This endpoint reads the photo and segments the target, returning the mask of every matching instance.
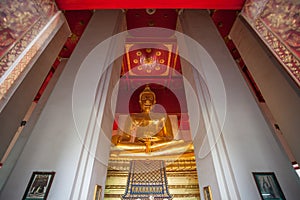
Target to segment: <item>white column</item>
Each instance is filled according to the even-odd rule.
[[[85,94],[85,98],[89,99],[92,104],[87,123],[87,127],[85,131],[79,124],[79,135],[81,135],[82,141],[82,147],[80,157],[70,198],[75,200],[80,199],[86,199],[91,192],[90,185],[93,173],[93,169],[96,159],[96,153],[99,143],[110,144],[109,140],[103,132],[101,126],[104,115],[106,102],[108,97],[108,92],[113,64],[111,60],[118,45],[115,40],[113,40],[100,44],[92,50],[82,63],[76,77],[73,92],[73,104],[75,124],[87,119],[82,116],[80,107],[84,106],[82,100],[82,95]],[[95,31],[89,34],[98,35],[102,32],[110,31],[112,35],[117,33],[122,21],[122,15],[120,11],[97,11],[91,20],[89,26],[92,27],[98,27],[101,32]],[[109,148],[105,148],[105,151],[102,152],[102,159],[105,159],[104,162],[108,163],[108,156]],[[105,23],[100,25],[99,21]],[[107,31],[103,31],[104,28]],[[90,41],[84,41],[87,43]]]
[[[194,37],[195,41],[198,45],[191,46],[190,42],[188,41],[180,47],[182,50],[182,55],[186,55],[193,68],[188,70],[183,68],[183,76],[193,80],[193,84],[192,88],[187,87],[187,82],[185,82],[185,90],[189,93],[194,93],[200,106],[199,110],[200,114],[190,114],[195,110],[194,103],[188,102],[192,99],[187,97],[187,101],[190,119],[200,124],[191,126],[194,140],[195,149],[195,153],[201,192],[204,186],[210,185],[215,198],[230,199],[240,199],[235,180],[222,135],[222,129],[226,110],[226,96],[222,78],[215,63],[209,54],[198,41],[197,34],[198,31],[204,31],[211,22],[207,11],[191,11],[185,10],[183,14],[180,16],[181,24],[184,33]],[[210,175],[200,169],[205,166],[211,168]],[[213,34],[211,38],[205,40],[213,39]],[[191,97],[191,94],[186,95]]]
[[[195,153],[197,157],[197,166],[200,185],[200,192],[203,196],[203,187],[209,184],[212,188],[213,198],[220,199],[228,199],[232,200],[236,199],[251,200],[260,198],[258,189],[253,178],[253,172],[274,172],[285,195],[286,199],[296,199],[300,196],[299,183],[299,178],[293,169],[287,156],[275,138],[275,134],[266,121],[261,111],[240,72],[237,65],[231,56],[207,11],[191,10],[184,10],[180,18],[183,32],[193,38],[184,38],[185,42],[179,41],[179,54],[187,60],[193,66],[193,70],[188,75],[194,82],[193,90],[188,92],[193,93],[197,98],[199,109],[201,112],[201,116],[195,115],[196,106],[191,100],[192,95],[189,94],[187,99],[188,109],[192,125],[200,124],[200,129],[198,128],[194,133]],[[185,78],[188,74],[183,73]],[[203,167],[207,170],[203,172]],[[216,178],[217,183],[213,182]]]

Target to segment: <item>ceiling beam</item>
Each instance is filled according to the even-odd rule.
[[[105,9],[119,9],[142,8],[155,8],[160,9],[158,8],[164,9],[169,8],[202,9],[217,9],[236,10],[241,9],[243,5],[245,0],[225,0],[227,1],[221,0],[163,0],[165,1],[159,0],[132,0],[128,1],[120,0],[56,0],[57,6],[58,4],[59,9],[64,10],[82,10]]]

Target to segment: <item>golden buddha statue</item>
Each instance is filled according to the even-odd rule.
[[[120,126],[117,134],[112,137],[111,156],[121,156],[128,157],[135,156],[139,157],[150,156],[154,158],[157,156],[175,156],[194,157],[194,150],[192,141],[185,141],[181,139],[174,139],[171,121],[167,113],[157,113],[153,112],[153,107],[156,103],[156,98],[155,94],[148,85],[147,85],[143,91],[139,94],[139,102],[141,109],[141,113],[134,113],[127,117],[125,121],[124,126]]]
[[[166,113],[152,113],[153,106],[156,102],[156,98],[155,93],[151,90],[149,86],[147,85],[144,90],[140,93],[139,98],[139,102],[141,109],[141,113],[132,114],[126,119],[124,127],[119,128],[118,133],[112,137],[112,143],[120,149],[129,150],[135,150],[136,153],[142,150],[147,153],[149,153],[157,147],[158,148],[162,146],[162,143],[166,144],[174,139],[171,123],[170,119]]]

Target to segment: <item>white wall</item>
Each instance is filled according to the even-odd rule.
[[[212,155],[215,151],[216,157],[212,156],[214,165],[201,159],[197,158],[200,163],[199,168],[215,168],[215,172],[225,178],[224,182],[228,184],[223,188],[228,191],[219,191],[224,194],[221,199],[236,199],[251,200],[260,198],[251,172],[275,172],[278,180],[287,199],[298,199],[300,195],[299,180],[286,155],[275,139],[273,133],[266,122],[260,110],[241,75],[236,64],[230,55],[223,41],[206,11],[201,12],[194,10],[184,10],[181,19],[183,23],[183,32],[191,37],[201,44],[213,60],[221,74],[224,83],[224,87],[226,94],[226,99],[217,98],[212,100],[215,107],[227,101],[225,105],[226,113],[224,127],[221,122],[222,137],[217,142],[216,146],[212,151]],[[211,174],[203,172],[199,175],[201,190],[202,194],[202,187],[209,183],[204,183],[200,180],[209,180]],[[213,67],[213,63],[206,61],[210,60],[204,57],[200,67]],[[211,88],[215,87],[215,82],[218,77],[210,76],[212,78],[206,81],[211,84]],[[211,179],[212,190],[220,185],[220,179],[218,185],[214,184],[214,179]],[[210,94],[220,95],[218,92],[211,90]],[[223,111],[215,110],[219,115]],[[199,141],[194,141],[194,143],[202,143]],[[218,118],[220,122],[223,118]],[[221,164],[221,166],[216,165]]]
[[[0,147],[1,161],[3,165],[0,171],[0,193],[21,152],[32,130],[40,112],[35,111],[36,115],[34,116],[30,114],[33,109],[32,108],[35,104],[32,102],[36,95],[40,87],[47,75],[51,67],[70,32],[67,22],[62,13],[55,16],[51,22],[57,24],[56,28],[52,32],[53,26],[50,30],[46,29],[43,31],[49,32],[50,36],[42,46],[41,51],[37,53],[30,63],[23,71],[15,82],[15,83],[8,92],[6,97],[1,99],[2,103],[3,103],[0,109],[0,130],[1,136]],[[22,120],[28,121],[25,126],[20,127],[20,123]],[[34,110],[38,110],[44,107],[41,103]],[[55,75],[57,76],[60,69],[57,69]],[[56,82],[54,76],[51,82]],[[44,99],[48,95],[43,95]],[[49,84],[47,88],[50,90]],[[2,158],[3,152],[5,154]]]
[[[212,170],[208,173],[199,174],[200,187],[210,184],[212,187],[214,199],[219,199],[218,186],[215,177],[223,176],[224,183],[229,183],[235,190],[236,196],[244,200],[260,199],[252,175],[252,171],[274,171],[287,199],[296,199],[300,196],[299,181],[286,156],[279,147],[253,98],[241,76],[234,62],[217,32],[207,13],[203,12],[185,10],[183,17],[185,24],[185,31],[202,45],[211,57],[222,74],[227,97],[226,101],[227,110],[222,135],[215,149],[215,156],[208,157],[209,162],[197,158],[197,167]],[[0,199],[21,199],[32,172],[36,170],[57,172],[49,196],[49,200],[69,199],[72,190],[73,182],[78,183],[80,189],[81,179],[75,180],[76,176],[80,177],[77,169],[83,164],[79,162],[82,151],[83,143],[77,131],[84,136],[89,122],[92,102],[84,97],[88,94],[96,91],[83,91],[78,97],[83,105],[78,112],[83,120],[75,127],[72,108],[72,94],[76,73],[87,55],[98,43],[112,34],[117,17],[117,11],[100,11],[95,14],[80,41],[47,103],[36,126],[33,131],[26,146],[1,194]],[[222,103],[225,99],[213,99],[215,104]],[[230,196],[231,190],[219,192]],[[94,65],[100,60],[94,59],[90,64]],[[205,58],[202,64],[211,65]],[[216,166],[216,163],[225,165]],[[226,200],[226,195],[221,197]],[[91,185],[96,181],[92,180]],[[199,140],[194,143],[199,144]],[[91,176],[91,171],[87,174]],[[220,159],[217,163],[216,158]],[[211,175],[215,178],[210,179]]]
[[[299,88],[291,77],[284,68],[284,67],[260,39],[258,39],[258,36],[254,35],[254,31],[249,31],[249,26],[242,17],[241,17],[236,20],[230,33],[230,35],[252,76],[261,92],[268,107],[272,115],[271,119],[273,124],[272,125],[276,124],[280,127],[281,137],[284,137],[292,153],[291,157],[291,161],[295,161],[300,162],[300,144],[299,129],[300,97],[300,92]],[[259,57],[261,59],[255,59]]]
[[[0,198],[4,200],[11,199],[21,199],[23,195],[31,175],[33,171],[55,171],[56,173],[48,198],[50,200],[69,199],[72,190],[74,179],[78,175],[77,169],[83,148],[82,138],[78,135],[84,135],[85,133],[93,102],[87,102],[91,99],[85,99],[85,92],[92,92],[90,91],[82,91],[81,100],[85,106],[81,107],[82,111],[81,114],[87,119],[78,123],[82,124],[75,124],[73,116],[74,112],[72,109],[72,94],[76,74],[85,58],[94,47],[102,41],[112,35],[115,29],[115,25],[118,18],[119,11],[104,10],[95,12],[88,26],[66,66],[45,107],[17,163],[1,193]],[[93,63],[100,63],[97,59],[93,61]]]

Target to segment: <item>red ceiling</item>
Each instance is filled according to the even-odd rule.
[[[72,53],[86,27],[93,14],[94,13],[90,10],[83,10],[79,11],[65,11],[64,14],[65,16],[69,26],[72,33],[70,37],[67,40],[64,46],[59,55],[60,57],[65,58],[69,58]]]
[[[176,30],[177,17],[178,13],[177,8],[209,9],[212,11],[211,15],[212,19],[224,40],[233,57],[239,64],[243,71],[247,70],[239,54],[231,40],[229,40],[228,35],[234,21],[238,14],[239,10],[241,10],[245,0],[184,0],[163,0],[139,1],[133,0],[129,1],[119,0],[112,0],[108,1],[100,0],[56,0],[59,9],[63,10],[71,30],[72,34],[66,42],[59,56],[65,58],[69,58],[93,13],[92,10],[97,9],[126,9],[126,17],[127,29],[129,30],[141,27],[161,27]],[[121,79],[119,99],[117,110],[119,114],[127,111],[129,105],[129,112],[139,112],[139,105],[131,102],[137,102],[138,90],[132,95],[132,88],[144,88],[140,86],[150,83],[161,83],[161,85],[157,84],[151,85],[152,89],[157,93],[157,102],[165,108],[167,112],[177,114],[182,124],[186,124],[186,129],[188,129],[188,118],[186,117],[187,107],[185,100],[185,95],[182,88],[182,78],[174,76],[170,73],[166,73],[172,76],[162,76],[165,72],[165,68],[156,69],[155,74],[146,70],[144,74],[140,74],[142,70],[135,66],[134,59],[139,51],[148,59],[147,62],[151,62],[148,57],[154,52],[158,61],[167,60],[169,49],[161,48],[148,50],[146,49],[139,49],[135,51],[130,51],[125,54],[122,69],[121,76],[130,71],[130,65],[138,70],[132,70],[139,76],[125,76]],[[171,53],[171,63],[161,63],[176,70],[180,75],[181,69],[180,62],[180,58],[174,59],[175,54]],[[38,100],[43,91],[56,68],[60,60],[57,59],[43,85],[37,96],[36,100]],[[147,13],[144,8],[156,8],[157,10],[151,14]],[[172,92],[168,90],[168,86],[178,93],[174,96]],[[255,85],[253,85],[254,91],[258,91],[258,96],[261,96]],[[247,72],[246,74],[251,82],[251,75]],[[157,81],[150,81],[155,78]],[[139,63],[141,60],[136,58]],[[128,105],[129,99],[132,99]],[[156,54],[159,50],[160,54]],[[127,97],[128,101],[124,101]],[[181,106],[178,105],[179,101]]]
[[[137,28],[146,27],[151,27],[155,26],[156,27],[160,27],[174,30],[176,29],[176,25],[178,14],[177,10],[175,9],[159,9],[153,10],[153,14],[148,14],[146,10],[147,9],[130,9],[126,11],[126,18],[127,28],[128,30]]]
[[[145,9],[129,9],[126,13],[126,18],[128,29],[132,29],[142,27],[148,27],[150,26],[166,28],[176,30],[177,16],[178,13],[176,9],[158,9],[152,14],[148,14]],[[64,13],[72,32],[71,36],[69,37],[60,53],[57,61],[61,58],[69,58],[89,21],[93,13],[93,10],[65,10]],[[136,69],[131,71],[139,75],[137,76],[126,76],[125,85],[127,89],[150,82],[149,78],[159,79],[162,83],[162,85],[171,85],[175,88],[180,88],[181,84],[177,84],[176,77],[175,79],[172,72],[165,73],[163,66],[159,70],[155,69],[150,72],[148,71]],[[232,45],[230,40],[226,40],[228,34],[238,12],[234,10],[214,10],[211,17],[216,25],[230,50],[233,54],[233,58],[237,59],[240,57],[233,44]],[[167,50],[162,47],[159,47],[161,55],[157,56],[157,62],[163,62],[161,66],[165,65],[174,69],[180,73],[181,71],[180,62],[180,58],[174,60],[175,54],[171,53],[171,57],[170,61],[173,63],[166,62],[168,55],[172,48]],[[139,66],[134,66],[135,57],[132,55],[136,55],[137,51],[129,51],[128,53],[129,57],[124,55],[124,61],[122,68],[121,76],[125,74],[133,68]],[[37,97],[40,96],[48,82],[49,78],[47,78],[40,91]],[[50,75],[54,72],[57,65],[55,65],[49,75]],[[144,53],[146,58],[149,53]],[[177,47],[173,43],[171,42],[172,46]],[[138,63],[142,61],[137,58]],[[57,0],[58,4],[61,0]],[[140,73],[144,72],[144,76]],[[72,1],[64,1],[67,2],[74,2]],[[134,38],[137,40],[138,36]],[[142,41],[135,41],[139,43]],[[133,40],[132,45],[135,43]]]
[[[224,40],[233,57],[239,64],[243,71],[247,70],[239,54],[231,40],[229,40],[228,35],[233,23],[244,3],[244,0],[201,0],[188,0],[184,1],[174,0],[131,1],[117,0],[106,1],[100,0],[56,0],[58,7],[63,10],[71,30],[72,34],[66,42],[40,90],[35,100],[38,100],[59,63],[60,58],[68,58],[72,53],[83,32],[92,16],[94,9],[100,9],[119,8],[126,9],[126,17],[127,29],[130,30],[141,27],[161,27],[176,30],[178,12],[175,8],[185,8],[210,9],[212,19]],[[128,108],[130,112],[139,112],[139,105],[132,102],[138,102],[137,98],[141,88],[143,89],[145,84],[152,83],[156,83],[151,85],[152,90],[157,94],[157,102],[165,108],[167,112],[177,114],[179,118],[179,122],[183,125],[184,129],[189,129],[188,123],[187,108],[184,91],[182,87],[182,78],[179,76],[174,76],[174,73],[166,72],[165,66],[175,69],[180,75],[181,70],[180,61],[180,57],[174,59],[176,55],[170,52],[172,48],[167,50],[163,47],[158,47],[158,49],[144,49],[130,50],[124,55],[121,76],[118,102],[117,113],[126,113]],[[160,62],[162,67],[158,69],[154,68],[154,71],[139,69],[137,64],[142,65],[143,60],[137,58],[139,55],[139,50],[149,64],[151,60],[150,57],[155,57]],[[172,9],[158,9],[152,14],[147,13],[145,9],[141,8],[174,8]],[[168,89],[169,87],[176,92],[176,96]],[[258,91],[258,96],[261,96],[259,92],[253,84],[254,91]],[[249,76],[250,81],[252,76],[247,72],[245,76]],[[128,73],[130,70],[137,76]],[[133,93],[133,88],[139,88]],[[165,63],[168,59],[172,63]],[[171,55],[171,59],[167,58]],[[135,39],[139,38],[136,35]]]
[[[150,8],[177,8],[210,9],[241,9],[243,5],[245,0],[126,0],[128,1],[122,0],[56,0],[57,6],[58,4],[59,9],[64,10],[78,10],[101,9],[121,9]]]
[[[132,7],[139,8],[154,7],[159,8],[168,7],[167,4],[172,5],[172,8],[180,7],[185,8],[213,8],[211,15],[212,19],[214,22],[235,60],[241,60],[240,65],[244,67],[244,65],[234,45],[228,38],[228,34],[236,17],[244,2],[244,0],[236,0],[226,1],[217,0],[200,2],[200,0],[191,2],[191,0],[180,2],[176,0],[171,1],[164,2],[164,4],[160,4],[155,0],[151,2],[140,1],[129,1],[124,7],[124,2],[119,2],[118,6],[114,6],[119,0],[113,0],[109,2],[102,2],[89,0],[85,1],[75,0],[56,0],[59,8],[63,10],[71,30],[72,34],[67,41],[59,56],[67,59],[73,51],[85,28],[93,13],[91,9],[102,8],[128,8]],[[182,90],[179,86],[183,84],[175,84],[183,80],[175,77],[170,73],[165,73],[166,68],[155,69],[150,72],[146,70],[140,69],[136,65],[142,60],[137,58],[139,50],[144,55],[146,59],[152,57],[154,51],[158,62],[166,61],[169,53],[171,49],[167,49],[160,47],[157,49],[151,49],[151,52],[146,52],[147,49],[140,49],[132,51],[128,51],[124,56],[124,60],[120,77],[130,71],[135,72],[136,76],[128,74],[120,86],[124,86],[125,91],[132,92],[130,88],[135,88],[147,83],[151,83],[151,78],[156,80],[156,82],[162,81],[162,85],[172,86],[173,89]],[[161,27],[176,30],[178,10],[174,9],[158,9],[152,14],[147,13],[145,9],[128,9],[126,12],[126,20],[128,30],[142,27],[150,27],[148,26]],[[177,70],[180,74],[181,68],[179,59],[173,59],[175,54],[170,53],[172,63],[162,63],[162,66],[167,66]],[[169,112],[178,113],[178,110],[173,110],[170,108],[177,108],[171,103],[170,98],[162,98],[160,103],[167,106]],[[145,3],[145,4],[139,6],[140,2]],[[186,108],[182,108],[181,112],[186,110]],[[122,112],[120,108],[117,111]],[[138,62],[134,63],[136,59]],[[147,62],[152,60],[148,59]],[[159,55],[155,53],[161,53]]]

